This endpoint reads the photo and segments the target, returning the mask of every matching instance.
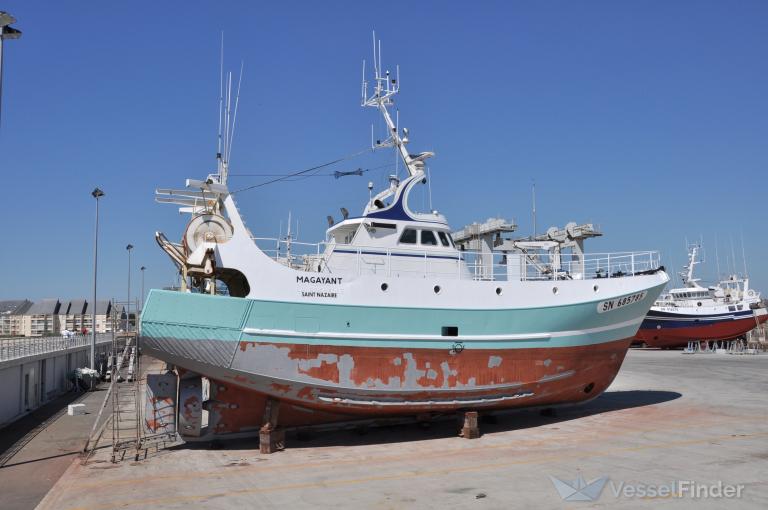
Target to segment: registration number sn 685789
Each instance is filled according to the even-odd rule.
[[[636,293],[600,302],[597,305],[597,309],[598,313],[602,313],[610,311],[636,303],[643,300],[648,295],[646,291]]]

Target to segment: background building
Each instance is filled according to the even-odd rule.
[[[96,305],[96,332],[99,333],[112,332],[112,320],[110,315],[112,312],[112,305],[111,301],[99,300]],[[92,315],[92,310],[91,303],[86,303],[86,305],[83,317],[83,327],[89,331],[91,331]]]
[[[23,321],[22,318],[24,313],[31,307],[33,303],[25,299],[20,300],[0,301],[0,336],[23,336],[22,325]]]
[[[45,299],[35,303],[24,313],[22,321],[22,330],[23,336],[44,336],[55,335],[60,332],[58,315],[61,305],[59,299]]]
[[[78,334],[92,331],[92,311],[91,304],[85,299],[60,300],[56,299],[47,299],[34,303],[26,299],[16,300],[0,301],[0,336],[26,336],[30,337],[59,335],[66,331]],[[96,333],[112,332],[114,323],[117,330],[125,329],[126,320],[124,306],[114,307],[111,300],[98,300],[96,307]],[[114,318],[111,314],[117,314]]]
[[[74,300],[63,302],[59,311],[58,319],[59,323],[59,331],[69,331],[75,333],[80,333],[84,327],[83,319],[87,304],[83,298]]]

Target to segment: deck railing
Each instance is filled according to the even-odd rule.
[[[615,278],[657,270],[660,266],[660,256],[658,251],[575,254],[544,250],[519,250],[505,253],[496,251],[489,253],[468,250],[456,251],[450,248],[425,250],[416,248],[399,247],[395,249],[336,244],[333,252],[326,255],[328,243],[308,243],[291,241],[289,251],[287,241],[270,238],[253,238],[263,252],[278,262],[298,269],[315,270],[320,267],[324,270],[357,274],[381,274],[387,276],[439,277],[497,281],[520,280],[555,280]]]
[[[82,335],[81,334],[70,336],[21,337],[0,338],[0,361],[4,361],[42,354],[66,350],[73,348],[86,346],[91,343],[91,334]],[[113,337],[112,333],[102,333],[96,335],[96,341],[97,345],[112,342]]]

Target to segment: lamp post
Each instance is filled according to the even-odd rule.
[[[3,65],[3,40],[19,39],[21,35],[21,31],[10,26],[10,24],[15,23],[16,19],[6,12],[0,10],[0,117],[1,119],[2,105],[2,87]]]
[[[95,198],[96,202],[95,227],[94,242],[94,262],[93,267],[94,271],[93,280],[93,293],[91,338],[90,355],[90,368],[95,370],[95,356],[96,334],[96,317],[97,283],[98,244],[99,207],[99,198],[104,196],[104,192],[97,187],[92,191],[91,195]]]
[[[146,269],[146,267],[142,265],[140,269],[141,273],[141,292],[140,309],[143,313],[143,301],[145,297],[144,278],[144,273]]]
[[[126,247],[128,254],[128,280],[127,303],[127,320],[126,331],[130,331],[130,300],[131,278],[131,250],[134,248],[132,244],[128,244]]]

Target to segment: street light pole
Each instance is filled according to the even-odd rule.
[[[16,19],[6,12],[0,10],[0,118],[1,120],[2,106],[2,88],[3,66],[3,41],[7,39],[18,39],[21,35],[21,31],[17,29],[10,27],[10,24],[15,23]]]
[[[98,246],[99,205],[99,198],[104,196],[104,192],[97,187],[91,193],[96,200],[95,230],[94,239],[94,265],[93,288],[92,319],[90,355],[90,368],[95,370],[95,355],[96,333],[96,317],[97,283]]]
[[[144,273],[146,269],[146,267],[145,266],[141,266],[140,271],[141,269],[141,292],[140,309],[143,313],[143,301],[145,297],[144,277]]]
[[[130,331],[130,300],[131,278],[131,250],[134,248],[132,244],[129,244],[125,247],[128,252],[128,281],[127,304],[127,322],[126,331]]]

